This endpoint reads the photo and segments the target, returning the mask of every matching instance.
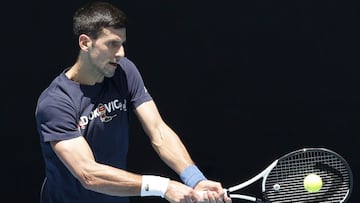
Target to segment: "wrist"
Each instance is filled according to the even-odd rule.
[[[169,178],[165,178],[160,176],[150,175],[143,175],[142,177],[141,194],[139,195],[144,196],[159,196],[164,197],[166,191],[170,180]]]
[[[194,188],[198,182],[202,181],[207,179],[199,169],[198,167],[194,165],[190,165],[181,172],[180,177],[183,182],[188,186]]]

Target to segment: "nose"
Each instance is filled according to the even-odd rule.
[[[116,53],[115,56],[117,60],[121,60],[119,59],[125,56],[125,54],[124,45],[123,47],[122,45]]]

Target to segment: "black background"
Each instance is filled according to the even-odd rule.
[[[359,3],[355,1],[225,1],[156,0],[150,1],[130,0],[112,1],[127,13],[130,21],[127,31],[126,55],[136,63],[164,119],[181,137],[195,161],[209,179],[220,181],[225,188],[241,182],[255,175],[281,155],[302,147],[323,147],[331,149],[342,155],[352,167],[354,175],[354,189],[349,202],[360,202],[358,187],[360,118],[359,71],[360,28]],[[37,202],[44,171],[37,132],[35,128],[34,113],[37,98],[40,93],[59,72],[74,62],[77,54],[77,47],[71,32],[72,15],[76,8],[86,1],[9,2],[2,13],[3,72],[1,81],[2,103],[2,145],[1,149],[2,167],[2,198],[17,202]],[[152,150],[138,122],[134,118],[129,155],[129,169],[136,172],[157,174],[177,179],[177,175],[164,165]],[[132,198],[133,202],[167,202],[158,198]],[[260,183],[249,188],[245,193],[259,195]]]

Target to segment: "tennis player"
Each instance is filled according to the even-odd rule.
[[[45,164],[46,177],[41,190],[40,203],[128,203],[131,196],[158,196],[175,203],[206,202],[218,203],[232,201],[224,192],[221,183],[207,179],[194,163],[187,150],[177,134],[164,122],[150,94],[146,89],[142,77],[134,63],[125,57],[123,44],[126,40],[126,15],[116,7],[106,2],[93,2],[83,6],[75,12],[73,20],[73,29],[79,48],[79,53],[75,63],[63,70],[39,96],[35,114],[37,128],[40,136],[40,142]],[[127,170],[126,166],[129,136],[129,121],[131,112],[135,113],[146,133],[149,137],[153,148],[164,162],[179,175],[181,182],[157,175],[135,173]],[[201,195],[197,191],[206,191]]]

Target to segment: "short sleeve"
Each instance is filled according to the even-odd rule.
[[[127,82],[130,96],[130,101],[133,109],[134,108],[135,108],[144,102],[152,100],[152,98],[145,85],[141,75],[135,64],[127,58],[123,58],[119,61],[119,65],[122,67],[126,74],[127,78]]]
[[[81,135],[78,129],[77,125],[76,112],[74,108],[69,101],[61,97],[49,96],[44,98],[43,100],[39,100],[35,115],[38,128],[41,138],[44,142],[51,141],[60,140],[64,140],[80,136]]]

